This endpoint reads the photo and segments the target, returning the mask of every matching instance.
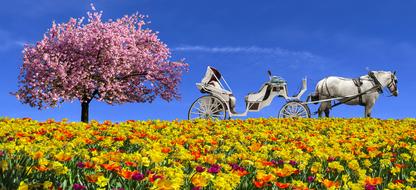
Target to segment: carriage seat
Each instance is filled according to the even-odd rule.
[[[232,95],[232,92],[229,91],[222,88],[218,83],[214,83],[210,82],[212,83],[204,84],[204,87],[205,89],[215,93],[225,94],[228,95]]]
[[[266,83],[267,84],[263,84],[263,85],[258,92],[254,93],[250,93],[245,97],[246,101],[250,102],[259,101],[263,101],[267,99],[270,95],[270,90],[271,86]]]

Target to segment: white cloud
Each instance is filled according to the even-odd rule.
[[[14,39],[10,34],[9,32],[5,31],[0,29],[0,51],[5,51],[9,50],[13,48],[15,48],[24,47],[22,46],[26,43],[23,41]]]
[[[172,49],[174,51],[193,51],[197,52],[218,53],[257,53],[272,54],[276,55],[289,56],[294,55],[308,57],[314,57],[316,56],[308,52],[302,51],[290,51],[285,49],[279,48],[264,48],[255,46],[243,47],[234,47],[228,46],[222,47],[218,47],[196,46],[180,46]]]
[[[13,48],[16,48],[23,47],[24,43],[25,42],[19,41],[5,41],[7,42],[0,43],[0,51],[5,51],[9,50]]]
[[[299,67],[305,63],[314,63],[316,67],[316,65],[323,65],[326,61],[326,59],[322,57],[306,51],[293,51],[277,47],[273,48],[269,48],[254,46],[229,46],[215,47],[201,46],[197,46],[183,45],[185,46],[180,46],[172,48],[172,51],[179,52],[192,52],[205,53],[209,53],[236,54],[261,55],[261,56],[266,57],[266,56],[271,58],[277,60],[289,62],[292,67]]]

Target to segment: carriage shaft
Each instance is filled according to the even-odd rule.
[[[334,100],[339,100],[346,99],[342,101],[341,101],[336,104],[334,104],[331,108],[347,102],[360,96],[368,93],[374,90],[380,88],[377,85],[363,92],[353,95],[340,97],[332,98],[321,100],[305,102],[302,102],[302,104],[306,104],[317,103],[326,102]]]

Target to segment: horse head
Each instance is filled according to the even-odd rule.
[[[396,75],[396,71],[391,72],[389,71],[369,71],[368,76],[373,79],[376,84],[376,85],[383,86],[379,89],[381,93],[382,92],[381,88],[386,87],[389,89],[390,93],[394,96],[398,96],[398,89],[397,85],[398,81]]]
[[[388,72],[390,73],[390,81],[387,85],[387,86],[389,89],[389,90],[392,94],[392,95],[397,97],[398,95],[398,85],[397,87],[398,80],[396,75],[396,71],[392,72]]]

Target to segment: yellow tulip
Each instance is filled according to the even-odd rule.
[[[105,176],[99,176],[97,180],[99,180],[95,183],[99,186],[102,187],[108,186],[107,185],[109,181],[109,179],[104,177]]]
[[[28,184],[27,184],[23,181],[21,181],[19,185],[18,190],[28,190],[29,188]]]

